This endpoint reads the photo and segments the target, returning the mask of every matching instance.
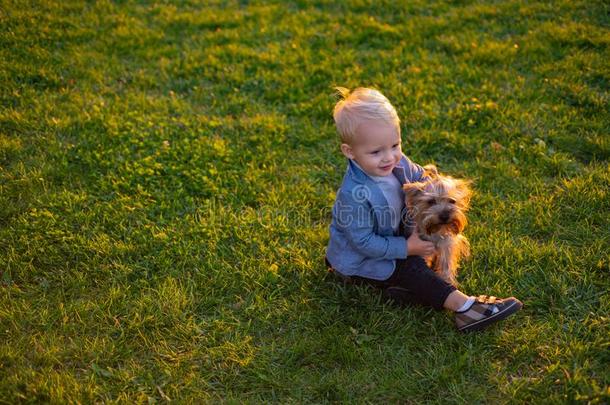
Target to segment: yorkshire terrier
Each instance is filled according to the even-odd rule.
[[[471,193],[469,182],[448,176],[440,175],[434,165],[428,165],[424,167],[425,175],[429,177],[429,181],[408,183],[403,186],[405,192],[406,202],[410,214],[416,225],[420,238],[434,243],[436,249],[434,254],[427,258],[427,265],[449,283],[457,286],[457,271],[460,259],[469,256],[470,252],[468,241],[462,233],[468,221],[465,214],[469,207]]]

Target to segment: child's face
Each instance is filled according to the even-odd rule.
[[[402,156],[401,145],[401,140],[396,126],[384,123],[374,122],[366,122],[359,125],[355,138],[350,144],[342,144],[341,149],[344,155],[349,158],[354,160],[368,175],[377,176],[385,176],[389,175],[400,160]]]

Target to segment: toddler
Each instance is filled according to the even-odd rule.
[[[359,87],[352,92],[343,88],[338,88],[342,98],[335,106],[333,116],[341,141],[341,151],[348,160],[347,170],[333,206],[329,243],[326,254],[326,265],[345,281],[368,284],[382,290],[384,296],[401,305],[421,305],[454,311],[456,325],[459,331],[479,330],[516,312],[522,307],[522,303],[514,297],[503,299],[483,295],[476,297],[466,295],[444,280],[430,269],[423,258],[433,253],[434,247],[432,242],[421,240],[411,221],[404,203],[403,183],[426,180],[422,167],[410,161],[401,151],[401,136],[398,115],[388,99],[377,90]]]

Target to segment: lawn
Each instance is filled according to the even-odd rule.
[[[0,402],[130,402],[433,403],[609,403],[610,397],[610,6],[603,0],[413,1],[46,1],[0,0]],[[377,87],[394,103],[402,120],[403,152],[420,164],[434,163],[445,173],[472,179],[475,191],[467,236],[472,244],[473,257],[463,265],[459,279],[465,293],[520,297],[525,307],[518,315],[481,333],[459,334],[449,313],[391,306],[368,288],[341,285],[328,275],[323,263],[332,203],[346,166],[332,122],[333,87],[362,85]]]

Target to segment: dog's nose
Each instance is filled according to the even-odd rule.
[[[439,218],[443,223],[445,223],[449,220],[450,216],[450,213],[448,211],[444,211],[440,213]]]

